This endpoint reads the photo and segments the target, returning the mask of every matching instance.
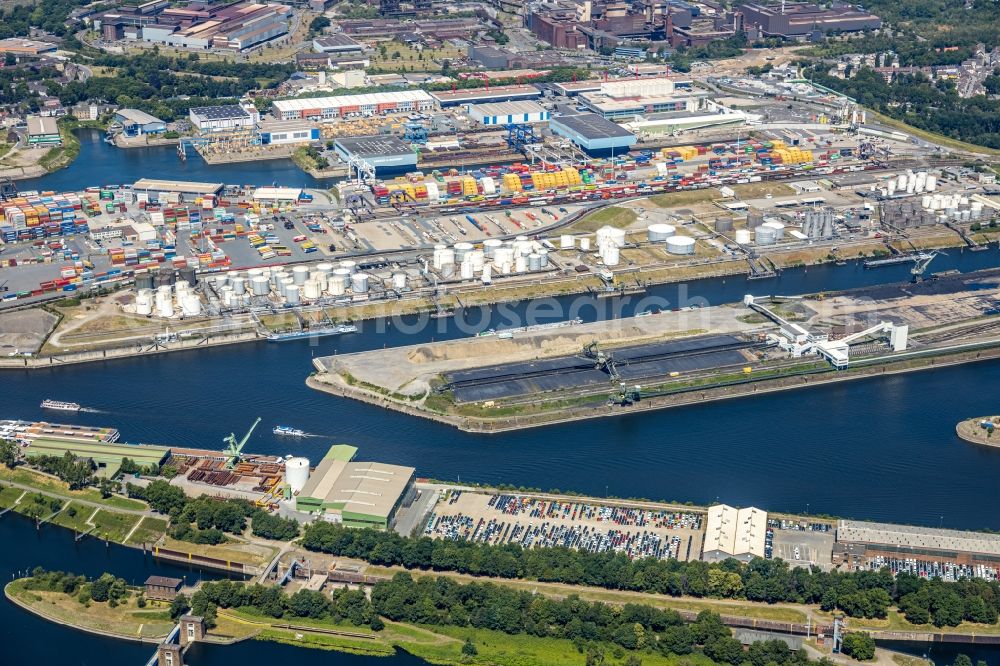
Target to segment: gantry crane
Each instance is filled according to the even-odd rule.
[[[226,465],[226,469],[234,469],[240,461],[243,448],[254,430],[261,420],[259,416],[242,439],[238,443],[234,432],[222,440],[227,445],[223,452],[227,456]]]

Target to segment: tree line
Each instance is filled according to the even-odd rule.
[[[170,518],[169,534],[174,538],[195,543],[218,544],[226,541],[226,534],[240,535],[247,529],[247,520],[251,520],[251,530],[254,535],[264,538],[288,541],[297,537],[299,533],[299,525],[293,520],[274,516],[244,500],[206,497],[189,498],[182,489],[158,478],[144,487],[129,483],[126,484],[126,493],[131,497],[145,500],[153,510]]]
[[[437,540],[428,537],[406,538],[392,532],[348,528],[323,521],[306,525],[301,543],[306,549],[369,561],[373,564],[423,570],[450,571],[480,576],[533,580],[680,596],[727,598],[769,603],[786,602],[818,605],[825,610],[839,610],[852,617],[884,618],[894,603],[913,622],[955,627],[963,621],[995,624],[1000,606],[1000,581],[964,580],[957,582],[931,581],[904,572],[895,577],[889,570],[845,572],[791,566],[782,560],[755,559],[745,564],[733,559],[715,563],[648,558],[630,559],[624,553],[595,553],[561,547],[526,549],[517,544],[494,545],[465,541]]]

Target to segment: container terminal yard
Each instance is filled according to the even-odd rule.
[[[934,364],[996,357],[1000,340],[1000,271],[992,269],[969,274],[945,274],[913,282],[808,296],[746,296],[741,304],[667,311],[649,310],[634,317],[558,328],[544,327],[486,336],[314,359],[318,374],[308,380],[311,387],[451,424],[468,431],[493,432],[750,394],[760,391],[787,389]]]
[[[414,467],[355,461],[358,448],[342,444],[331,446],[322,458],[260,456],[241,450],[248,437],[231,436],[222,450],[127,444],[118,440],[119,431],[112,427],[94,428],[44,422],[0,421],[0,433],[18,444],[29,464],[35,456],[70,454],[94,459],[107,479],[117,477],[124,458],[161,470],[171,468],[170,481],[188,495],[247,499],[262,508],[304,522],[321,519],[356,527],[369,527],[440,539],[467,540],[497,544],[516,543],[526,548],[562,546],[597,552],[620,552],[632,557],[716,561],[732,557],[746,562],[755,557],[783,559],[796,566],[817,566],[825,570],[889,569],[954,580],[963,577],[997,579],[1000,559],[1000,536],[984,533],[769,513],[761,509],[717,504],[709,507],[531,492],[502,491],[418,479]],[[287,568],[292,560],[309,558],[315,574],[324,556],[290,549],[270,564]],[[331,560],[328,581],[338,581],[347,569]],[[258,574],[264,570],[229,562],[218,565]],[[143,548],[167,556],[171,550],[146,542]],[[161,476],[129,478],[140,485]]]
[[[363,186],[344,182],[337,191],[343,208],[327,192],[278,187],[238,188],[216,183],[141,180],[128,187],[99,188],[81,195],[18,197],[2,203],[7,224],[21,226],[3,247],[4,298],[0,305],[9,309],[109,289],[125,288],[97,309],[65,317],[56,331],[46,313],[23,314],[14,327],[0,325],[0,345],[19,358],[153,344],[159,352],[184,339],[237,341],[324,329],[349,320],[409,311],[433,310],[446,314],[454,307],[581,291],[610,295],[640,292],[645,285],[697,277],[741,273],[760,280],[774,275],[783,267],[877,255],[870,264],[923,261],[919,249],[957,245],[979,250],[991,241],[1000,202],[973,189],[974,174],[957,167],[898,170],[867,160],[845,173],[789,172],[787,182],[751,181],[757,176],[713,178],[686,162],[737,149],[721,143],[710,150],[690,146],[677,157],[652,156],[653,171],[686,167],[697,184],[665,178],[621,184],[615,172],[624,165],[594,166],[509,165],[469,175],[410,176]]]

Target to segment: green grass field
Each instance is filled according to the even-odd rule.
[[[7,486],[2,487],[4,488],[0,488],[0,509],[10,508],[24,492],[23,490]]]
[[[51,522],[57,525],[80,532],[88,532],[92,527],[85,522],[95,511],[94,507],[87,506],[74,502],[69,502],[60,513],[55,516]],[[72,513],[76,515],[69,515]]]
[[[97,527],[94,531],[93,534],[110,541],[120,543],[124,542],[125,537],[140,518],[133,515],[116,513],[102,509],[98,512],[93,521]]]
[[[588,214],[583,217],[578,221],[570,225],[569,229],[576,232],[592,232],[604,226],[610,226],[618,228],[625,228],[635,222],[637,215],[633,210],[614,206],[610,206]]]
[[[661,208],[669,208],[706,202],[722,198],[721,194],[716,190],[712,189],[704,189],[702,190],[674,192],[650,196],[647,200]]]
[[[80,499],[103,504],[111,508],[138,511],[144,510],[148,507],[141,501],[115,496],[106,499],[101,497],[100,492],[94,489],[78,490],[69,490],[66,484],[62,482],[23,468],[12,470],[0,464],[0,480],[5,480],[32,487],[46,493],[69,499]]]
[[[128,540],[127,543],[135,545],[145,543],[150,544],[155,542],[166,532],[168,525],[167,520],[158,518],[144,517],[142,522]]]

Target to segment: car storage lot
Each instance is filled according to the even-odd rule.
[[[558,500],[532,497],[527,495],[462,491],[452,491],[443,496],[434,509],[425,531],[426,535],[437,538],[495,543],[518,543],[525,547],[566,546],[596,552],[618,551],[633,557],[673,558],[683,560],[700,558],[704,529],[703,514],[685,511],[623,506],[565,498]]]

